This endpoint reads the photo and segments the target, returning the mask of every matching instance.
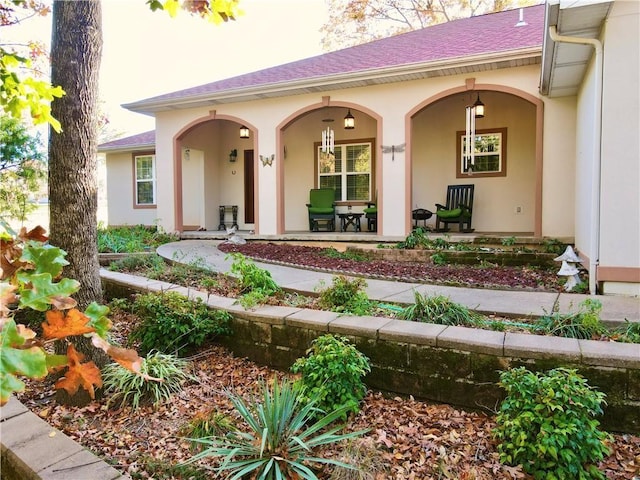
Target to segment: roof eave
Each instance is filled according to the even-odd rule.
[[[560,43],[552,39],[549,32],[550,27],[555,27],[558,34],[571,37],[590,38],[598,38],[603,23],[606,19],[614,0],[592,0],[580,2],[574,2],[565,6],[561,0],[548,0],[545,9],[544,37],[542,49],[542,64],[539,90],[541,94],[549,97],[570,95],[575,95],[585,71],[587,62],[575,56],[575,49],[570,55],[565,51],[559,53]],[[583,66],[568,85],[559,85],[555,73],[556,69],[565,65]],[[591,23],[576,30],[576,25],[571,26],[571,17],[585,16],[585,12],[589,12]],[[583,48],[591,48],[587,46]]]
[[[329,76],[307,78],[295,81],[290,81],[226,90],[221,92],[201,94],[173,99],[145,100],[122,105],[123,107],[135,112],[147,114],[164,111],[247,101],[331,90],[408,80],[428,76],[446,76],[460,73],[460,69],[471,69],[478,67],[504,68],[526,59],[537,62],[541,56],[541,47],[537,46],[490,54],[483,54],[434,62],[429,62],[338,74]]]
[[[153,143],[148,143],[132,145],[128,145],[105,147],[98,147],[97,152],[100,153],[117,153],[119,152],[124,153],[145,150],[155,150],[155,142],[151,142]]]

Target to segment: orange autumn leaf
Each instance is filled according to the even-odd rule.
[[[46,235],[46,231],[43,227],[39,225],[29,231],[26,230],[26,227],[22,227],[18,236],[21,240],[25,241],[31,240],[45,243],[49,239]]]
[[[142,362],[142,359],[135,350],[122,348],[109,345],[111,346],[107,350],[108,354],[112,359],[125,368],[135,373],[140,374]]]
[[[71,309],[66,313],[59,310],[50,310],[45,313],[46,321],[42,323],[43,330],[43,334],[46,339],[60,339],[69,336],[80,335],[96,331],[88,325],[91,320],[77,309]]]
[[[93,361],[82,364],[81,362],[84,357],[82,354],[76,351],[73,345],[69,345],[67,351],[67,355],[69,362],[69,366],[65,376],[56,382],[55,387],[58,389],[64,389],[72,396],[77,393],[78,389],[81,387],[87,391],[93,400],[95,397],[94,386],[98,388],[102,386],[102,380],[100,375],[100,371]]]
[[[96,334],[92,334],[92,342],[95,347],[103,350],[115,361],[120,365],[130,371],[139,375],[146,380],[153,381],[163,382],[163,379],[152,377],[141,372],[143,360],[135,350],[116,347],[110,344]]]

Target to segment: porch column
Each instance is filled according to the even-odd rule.
[[[275,125],[269,124],[267,125],[257,125],[261,134],[256,141],[257,149],[255,153],[255,176],[258,187],[256,207],[257,229],[256,233],[263,235],[274,235],[282,232],[280,226],[283,209],[280,187],[282,180],[282,159],[276,147]]]
[[[387,236],[406,236],[408,226],[410,221],[408,207],[410,205],[411,197],[410,179],[408,175],[410,168],[406,165],[407,157],[405,126],[405,119],[401,112],[391,111],[387,112],[381,112],[384,119],[382,127],[382,134],[379,138],[377,165],[377,190],[379,218],[378,223],[378,233]]]

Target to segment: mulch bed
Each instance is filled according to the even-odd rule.
[[[286,244],[281,244],[266,242],[248,242],[243,245],[223,243],[218,246],[219,250],[228,253],[239,253],[257,260],[285,265],[300,266],[326,272],[336,272],[374,278],[384,278],[401,281],[438,284],[463,287],[545,291],[558,291],[562,290],[557,273],[551,270],[526,266],[519,267],[491,265],[463,265],[453,264],[437,265],[426,262],[395,262],[380,260],[358,260],[347,258],[338,258],[327,254],[326,248]]]

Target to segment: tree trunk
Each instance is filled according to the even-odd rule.
[[[97,118],[98,78],[102,48],[101,15],[101,6],[98,0],[72,1],[55,0],[53,7],[53,21],[51,55],[52,72],[51,77],[52,84],[62,86],[67,95],[52,102],[52,115],[61,121],[63,130],[59,135],[51,129],[49,144],[50,243],[66,251],[70,265],[65,268],[65,277],[76,279],[82,285],[75,297],[82,309],[93,301],[101,301],[102,297],[97,247]]]
[[[101,5],[99,0],[67,1],[55,0],[53,6],[51,61],[51,80],[53,85],[61,85],[67,94],[52,103],[52,115],[61,121],[63,130],[59,135],[50,129],[49,151],[50,243],[65,250],[70,264],[65,268],[64,276],[80,281],[80,291],[74,296],[82,310],[93,301],[102,302],[102,296],[97,247],[97,116],[98,80],[102,48]],[[77,350],[85,355],[86,360],[92,360],[100,367],[108,359],[85,338],[75,336],[73,340]],[[82,389],[72,398],[63,390],[58,391],[57,400],[62,404],[85,405],[90,399]],[[66,353],[66,345],[58,345],[57,348]]]

